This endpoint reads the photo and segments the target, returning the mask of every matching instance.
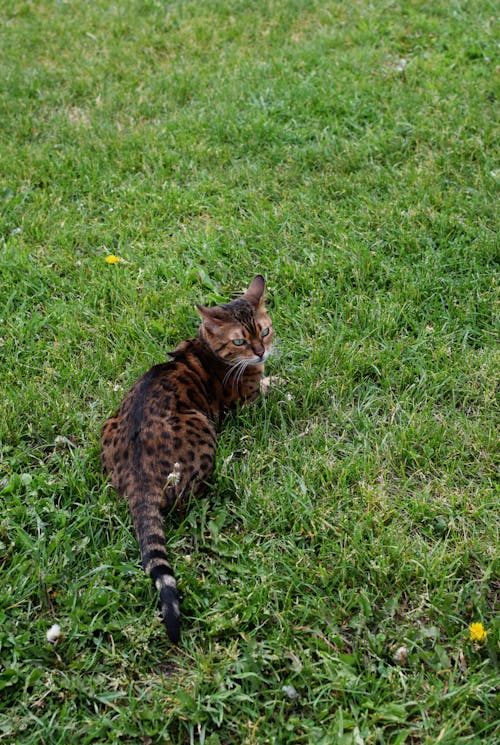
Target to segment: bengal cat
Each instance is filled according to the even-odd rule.
[[[265,280],[258,274],[241,297],[226,304],[210,307],[197,306],[201,319],[197,337],[180,343],[169,355],[171,360],[154,366],[140,378],[126,395],[117,413],[104,423],[101,442],[101,458],[103,469],[117,492],[127,498],[140,549],[143,568],[159,589],[161,611],[169,638],[175,645],[180,639],[179,599],[173,572],[167,558],[162,512],[171,507],[181,508],[188,496],[201,494],[214,466],[216,427],[226,411],[237,404],[254,400],[258,395],[265,361],[271,350],[274,329],[264,303]]]

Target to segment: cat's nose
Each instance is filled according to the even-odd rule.
[[[265,348],[261,343],[260,345],[256,345],[252,347],[252,349],[256,355],[262,358],[265,352]]]

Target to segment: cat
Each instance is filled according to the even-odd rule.
[[[212,307],[196,306],[201,319],[197,337],[182,342],[168,355],[173,359],[154,366],[140,378],[126,395],[117,413],[104,423],[101,440],[101,461],[104,472],[117,492],[127,498],[139,545],[144,572],[151,577],[160,593],[160,606],[167,633],[172,643],[177,644],[180,638],[180,619],[179,598],[173,572],[167,558],[163,519],[164,510],[175,507],[181,510],[188,496],[201,494],[213,469],[216,443],[216,426],[231,407],[258,398],[265,361],[271,351],[274,332],[264,301],[265,280],[258,274],[241,297],[225,304]]]

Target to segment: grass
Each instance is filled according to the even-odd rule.
[[[494,4],[488,0],[384,3],[281,0],[75,2],[1,3],[0,150],[1,463],[0,582],[0,743],[308,743],[348,745],[497,743],[500,737],[499,696],[498,337],[498,102]],[[242,289],[256,272],[265,273],[279,345],[268,371],[281,379],[267,399],[228,418],[221,432],[216,471],[207,498],[194,503],[184,521],[168,527],[168,539],[183,597],[184,633],[181,647],[170,648],[156,612],[156,592],[143,576],[126,506],[110,491],[99,472],[99,428],[137,376],[196,328],[195,302],[215,303]],[[482,645],[469,641],[468,626],[481,621],[490,633]],[[57,645],[45,639],[53,623],[62,626]],[[112,252],[124,260],[114,267],[103,261]]]

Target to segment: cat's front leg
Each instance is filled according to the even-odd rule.
[[[280,377],[275,375],[267,376],[261,378],[259,386],[261,395],[268,396],[271,388],[272,387],[282,387],[287,383],[284,379]]]

